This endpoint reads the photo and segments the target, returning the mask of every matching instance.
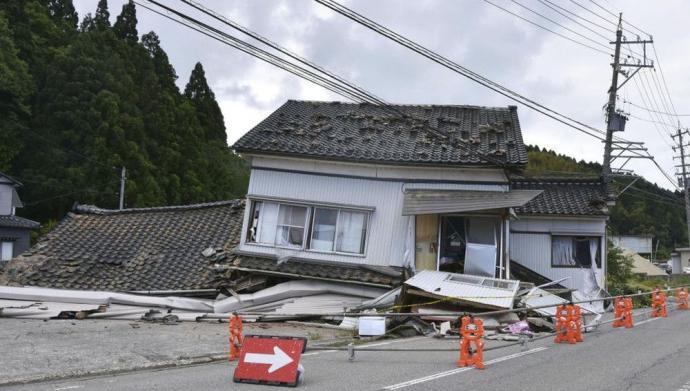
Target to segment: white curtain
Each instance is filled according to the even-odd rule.
[[[366,214],[357,212],[341,211],[340,214],[338,224],[337,243],[336,247],[338,252],[358,253],[362,253],[362,240],[366,223]]]
[[[585,276],[583,290],[586,295],[593,296],[599,294],[600,287],[598,282],[599,272],[598,267],[596,262],[597,258],[597,253],[599,246],[599,238],[589,238],[589,245],[591,264],[589,270],[583,269]]]
[[[552,262],[554,266],[575,266],[576,262],[573,255],[573,241],[572,237],[552,237]]]
[[[262,202],[259,217],[257,239],[257,243],[271,244],[275,244],[277,222],[278,220],[279,204],[270,202]]]
[[[414,216],[409,216],[408,218],[406,235],[405,242],[403,261],[403,267],[410,267],[413,275],[416,274],[415,264],[414,259],[414,245],[415,241],[414,230]]]

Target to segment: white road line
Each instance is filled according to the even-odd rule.
[[[443,372],[432,375],[411,380],[382,388],[382,390],[395,390],[433,380],[456,374],[474,369],[473,367],[464,367]],[[527,351],[513,354],[486,361],[484,365],[489,365],[535,353],[548,349],[547,347],[538,347]]]
[[[75,385],[73,386],[68,386],[56,388],[53,390],[57,391],[73,389],[84,388],[84,386],[82,385]]]
[[[660,319],[661,319],[660,317],[656,317],[654,318],[650,318],[646,320],[634,323],[634,326],[640,325],[646,323]]]

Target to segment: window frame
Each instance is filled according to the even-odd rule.
[[[366,257],[370,235],[371,218],[373,210],[370,208],[362,208],[351,206],[326,205],[285,201],[277,199],[252,198],[248,200],[251,203],[244,243],[252,246],[256,246],[294,250],[313,253],[330,254],[364,258],[362,257]],[[298,247],[290,246],[278,245],[276,240],[278,231],[280,224],[276,223],[276,235],[272,244],[255,241],[258,240],[261,215],[261,211],[257,220],[256,228],[253,223],[257,205],[267,203],[267,202],[279,204],[279,209],[281,205],[301,207],[306,208],[306,215],[302,245]],[[361,247],[362,252],[356,253],[352,252],[336,251],[338,238],[337,235],[339,227],[340,217],[342,211],[364,214],[364,227],[361,232],[361,239],[363,243]],[[314,229],[314,221],[316,213],[316,209],[322,209],[337,210],[337,215],[332,250],[312,249],[311,244],[313,239]],[[256,229],[253,241],[251,233],[254,228]]]
[[[0,263],[6,263],[11,261],[14,257],[15,245],[15,241],[13,240],[0,240]],[[8,260],[3,258],[4,252],[4,248],[6,243],[10,245],[10,250],[11,252]]]
[[[554,264],[553,249],[553,241],[554,237],[560,237],[571,238],[574,242],[574,240],[588,238],[586,239],[596,238],[599,242],[597,250],[597,256],[595,259],[595,264],[598,269],[602,269],[603,261],[603,248],[602,250],[603,236],[594,235],[562,234],[550,234],[550,264],[551,268],[576,269],[591,268],[591,263],[588,265],[582,265],[576,260],[576,265],[558,265]]]
[[[298,249],[303,250],[305,246],[307,239],[307,234],[310,228],[311,213],[311,209],[309,206],[294,204],[283,203],[277,202],[279,206],[279,211],[278,218],[280,215],[280,211],[281,207],[297,207],[305,209],[304,226],[299,226],[287,224],[280,224],[278,219],[276,223],[276,233],[273,240],[273,247],[295,250]],[[279,232],[280,227],[299,228],[303,229],[301,245],[297,246],[283,245],[279,245],[276,243]]]

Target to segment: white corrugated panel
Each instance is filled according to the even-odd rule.
[[[552,305],[552,307],[542,308],[535,308],[534,311],[540,314],[552,317],[556,315],[556,306],[567,303],[568,301],[560,297],[550,293],[542,289],[535,287],[529,291],[527,295],[522,299],[522,303],[528,308],[541,307],[541,306]]]
[[[519,286],[519,281],[511,280],[504,280],[487,277],[459,274],[437,271],[424,270],[407,280],[405,284],[425,291],[436,295],[450,297],[465,301],[479,303],[488,306],[500,308],[512,308],[515,295]]]

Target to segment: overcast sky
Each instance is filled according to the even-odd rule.
[[[353,0],[344,3],[349,7],[468,68],[547,106],[598,128],[604,129],[603,110],[611,77],[610,57],[538,28],[481,0],[441,0],[387,1]],[[389,102],[402,103],[507,106],[514,102],[442,67],[310,0],[199,0],[206,6],[263,35],[359,85]],[[225,117],[230,144],[289,99],[328,100],[346,100],[339,96],[139,7],[137,11],[139,35],[152,30],[157,32],[179,76],[178,85],[183,88],[195,63],[201,61]],[[677,114],[690,114],[690,75],[686,59],[690,50],[690,34],[687,30],[690,1],[676,0],[594,0],[600,5],[614,12],[622,11],[625,19],[653,36],[661,64]],[[518,104],[524,142],[549,148],[576,158],[601,162],[604,148],[600,142]],[[538,0],[490,0],[495,3],[544,26],[601,49],[606,49],[568,31],[565,26],[610,47],[605,39],[556,13]],[[669,128],[631,117],[625,133],[619,135],[630,140],[643,141],[667,173],[674,173]],[[643,70],[622,89],[621,96],[634,103],[653,107],[644,94],[645,88],[655,89],[650,70]],[[634,160],[627,166],[667,189],[673,187],[648,160]],[[549,0],[554,3],[602,26],[613,28],[611,24],[568,0]],[[217,27],[221,26],[178,1],[162,1]],[[96,0],[74,0],[80,16],[95,10]],[[609,20],[615,19],[588,0],[574,0]],[[634,116],[649,120],[650,113],[625,103],[623,108]],[[559,27],[520,7],[518,2],[561,23]],[[109,0],[112,21],[119,13],[124,0]],[[613,40],[615,35],[577,18],[584,25]],[[676,120],[664,115],[652,119],[671,122]],[[690,126],[690,117],[684,117],[685,124]],[[659,109],[666,110],[659,100]]]

